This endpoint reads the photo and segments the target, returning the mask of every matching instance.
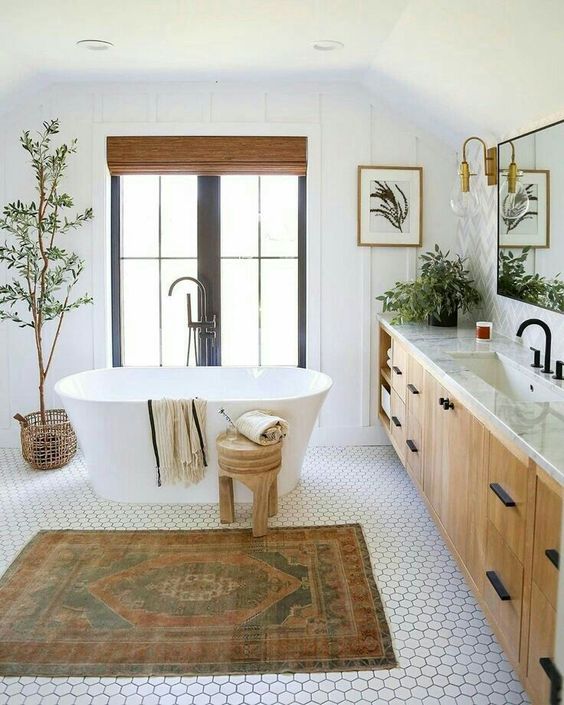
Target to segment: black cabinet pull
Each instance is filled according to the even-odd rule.
[[[494,493],[506,507],[515,507],[516,505],[515,501],[511,497],[504,489],[500,484],[496,483],[490,483],[490,488]]]
[[[559,555],[559,551],[556,549],[546,549],[545,551],[545,555],[556,568],[559,569],[559,561],[560,563]]]
[[[402,375],[402,372],[400,368],[396,366],[393,366],[392,368],[394,372],[398,375]]]
[[[410,450],[415,453],[418,452],[418,449],[413,441],[408,439],[406,442],[407,445]]]
[[[395,416],[393,416],[391,417],[392,421],[396,427],[401,427],[401,423],[399,419]]]
[[[541,657],[538,662],[548,677],[551,683],[550,698],[550,705],[557,705],[561,702],[562,682],[562,676],[550,657]]]
[[[408,384],[407,387],[407,388],[411,393],[415,395],[419,394],[419,390],[412,384]]]
[[[443,408],[445,410],[453,409],[455,405],[451,402],[449,398],[440,397],[439,399],[439,403]]]
[[[492,585],[498,596],[502,601],[507,601],[511,599],[510,595],[495,571],[487,571],[486,576]]]

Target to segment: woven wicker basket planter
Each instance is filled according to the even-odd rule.
[[[77,438],[64,409],[52,409],[45,412],[45,423],[42,423],[41,414],[37,412],[23,416],[18,414],[14,417],[19,421],[22,451],[23,456],[32,468],[39,470],[47,470],[60,468],[67,464],[75,455],[77,447]]]

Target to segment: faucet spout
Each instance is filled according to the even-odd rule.
[[[531,325],[537,325],[542,328],[545,334],[545,345],[544,366],[541,371],[546,374],[552,374],[551,365],[551,352],[552,336],[550,328],[546,322],[536,318],[526,320],[521,323],[516,333],[517,337],[521,337],[524,331]]]
[[[206,286],[198,279],[190,276],[183,276],[173,281],[168,290],[168,296],[172,296],[175,286],[182,281],[192,282],[198,288],[198,308],[200,320],[194,321],[192,318],[191,295],[187,293],[187,309],[188,345],[186,363],[189,366],[192,340],[194,338],[195,361],[197,366],[217,365],[216,344],[216,331],[217,325],[216,316],[212,315],[211,319],[208,318]]]

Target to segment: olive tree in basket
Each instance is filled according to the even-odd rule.
[[[10,320],[22,328],[30,328],[33,332],[38,370],[39,411],[23,416],[19,413],[14,417],[20,422],[23,456],[36,470],[63,467],[76,452],[76,437],[63,409],[45,409],[45,383],[51,368],[63,321],[68,312],[92,301],[88,295],[73,297],[72,292],[85,265],[78,255],[63,248],[60,243],[61,237],[69,234],[92,218],[92,208],[70,215],[74,200],[60,188],[69,156],[76,152],[76,140],[56,146],[51,143],[59,131],[59,120],[43,122],[43,130],[36,135],[24,130],[20,139],[21,145],[28,155],[34,178],[37,195],[33,201],[26,203],[19,200],[6,204],[0,218],[0,227],[7,235],[7,240],[0,247],[0,260],[13,278],[0,286],[0,319]]]

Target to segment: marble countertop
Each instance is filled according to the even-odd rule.
[[[394,325],[390,323],[391,316],[384,314],[378,317],[386,329],[395,335],[420,362],[476,416],[498,430],[502,436],[512,441],[562,485],[564,485],[564,402],[522,402],[513,400],[491,386],[464,366],[463,361],[448,354],[454,352],[492,352],[499,353],[525,368],[529,374],[538,375],[539,381],[563,388],[564,384],[530,367],[532,352],[520,342],[495,333],[491,342],[476,342],[474,327],[442,328],[419,324]]]

